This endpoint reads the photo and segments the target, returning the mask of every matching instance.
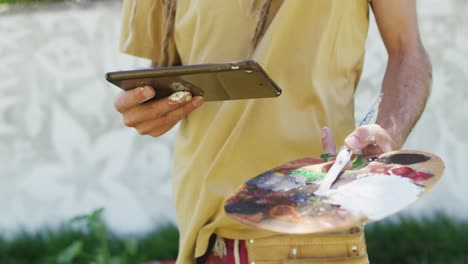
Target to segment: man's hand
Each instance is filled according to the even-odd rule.
[[[156,137],[163,135],[173,127],[185,116],[203,104],[203,98],[199,96],[193,97],[188,93],[180,100],[174,100],[170,98],[171,97],[149,102],[142,104],[155,96],[155,92],[153,88],[148,86],[138,88],[120,92],[114,102],[115,108],[122,114],[124,122],[126,126],[135,128],[141,135],[149,135]]]
[[[363,155],[374,154],[379,154],[392,151],[393,142],[389,134],[380,126],[375,124],[374,124],[357,127],[352,133],[346,137],[345,142],[346,146],[353,150],[357,150],[361,151]],[[336,154],[336,145],[332,137],[331,131],[327,126],[322,129],[322,142],[324,153]]]
[[[345,138],[345,142],[346,146],[352,150],[360,150],[364,155],[373,154],[379,154],[392,151],[393,142],[388,132],[380,126],[376,124],[371,124],[358,127],[349,135]]]

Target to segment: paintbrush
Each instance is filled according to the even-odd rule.
[[[340,174],[342,170],[350,160],[353,153],[351,149],[349,149],[345,144],[339,151],[336,157],[335,162],[331,167],[322,181],[318,189],[314,193],[315,195],[320,196],[327,196],[332,185],[336,180]],[[381,92],[359,125],[360,126],[369,124],[383,97],[383,92]]]

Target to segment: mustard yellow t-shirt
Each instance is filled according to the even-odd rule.
[[[234,239],[248,239],[273,235],[267,231],[254,229],[236,222],[225,216],[223,208],[225,199],[247,180],[267,170],[291,160],[322,153],[320,128],[324,126],[329,126],[338,145],[354,128],[354,92],[361,73],[368,27],[368,0],[285,0],[274,17],[252,56],[249,57],[251,38],[257,23],[259,10],[252,12],[251,0],[177,0],[174,40],[183,65],[236,61],[252,58],[259,62],[266,71],[283,90],[283,94],[278,98],[219,102],[208,102],[182,120],[175,143],[173,171],[173,190],[176,206],[176,218],[180,233],[180,246],[178,263],[190,263],[205,252],[211,233]],[[127,0],[124,5],[124,20],[121,47],[124,52],[158,61],[160,40],[157,36],[163,30],[160,19],[157,15],[161,6],[150,0]]]

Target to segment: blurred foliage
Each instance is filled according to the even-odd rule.
[[[72,263],[103,264],[143,263],[149,260],[172,260],[176,258],[178,250],[178,230],[174,225],[169,224],[143,236],[127,237],[120,237],[111,233],[106,226],[102,218],[102,208],[87,215],[79,216],[57,229],[45,229],[35,233],[21,232],[9,239],[0,236],[0,263],[4,264],[49,263],[67,264]]]
[[[153,231],[141,236],[127,237],[119,237],[110,232],[102,219],[102,208],[86,215],[76,217],[61,227],[53,230],[47,229],[33,233],[21,232],[8,240],[0,235],[0,263],[4,264],[31,263],[57,263],[61,264],[72,263],[118,264],[131,263],[143,263],[150,260],[173,260],[177,257],[179,236],[177,228],[171,224],[160,227]],[[392,263],[423,264],[427,263],[462,264],[468,263],[468,222],[456,221],[441,214],[434,217],[418,219],[407,217],[401,217],[391,221],[388,220],[366,225],[366,237],[370,262],[380,264]]]
[[[385,263],[430,264],[468,264],[468,222],[456,221],[443,214],[439,214],[434,217],[417,219],[409,217],[401,217],[396,221],[384,221],[371,224],[366,227],[366,238],[370,263],[387,264]]]

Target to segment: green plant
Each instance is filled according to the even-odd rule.
[[[6,239],[0,236],[0,264],[55,263],[62,264],[75,263],[112,264],[143,263],[149,260],[172,260],[177,257],[178,247],[178,230],[174,225],[170,224],[160,227],[147,235],[123,238],[115,235],[109,231],[102,218],[103,209],[98,209],[89,214],[76,217],[59,228],[54,230],[46,229],[34,233],[20,232],[11,239]]]
[[[135,239],[127,239],[123,240],[123,248],[121,255],[112,256],[110,252],[108,232],[105,224],[102,218],[103,209],[98,209],[88,215],[77,216],[71,222],[75,224],[81,224],[85,225],[85,229],[89,236],[96,241],[95,247],[93,248],[91,252],[86,252],[84,245],[85,241],[82,239],[76,239],[62,251],[58,255],[56,259],[57,263],[62,264],[67,264],[79,259],[81,257],[89,263],[92,264],[121,264],[128,263],[136,254],[138,245]]]
[[[177,228],[172,224],[161,226],[153,231],[141,236],[131,236],[123,237],[117,236],[108,230],[102,218],[103,209],[99,209],[89,214],[78,216],[56,229],[44,229],[33,233],[29,232],[19,232],[11,238],[7,239],[0,234],[0,264],[6,264],[87,263],[143,263],[150,260],[173,260],[177,257],[179,236]],[[375,264],[397,263],[402,264],[460,264],[468,264],[468,222],[456,221],[442,213],[434,217],[420,218],[402,217],[366,225],[366,237],[370,263]]]
[[[400,217],[394,221],[384,221],[372,224],[366,227],[366,239],[371,263],[385,264],[386,263],[406,263],[410,264],[415,263],[434,263],[449,264],[468,263],[468,222],[456,221],[447,216],[442,214],[435,215],[437,216],[418,219],[409,217]]]

